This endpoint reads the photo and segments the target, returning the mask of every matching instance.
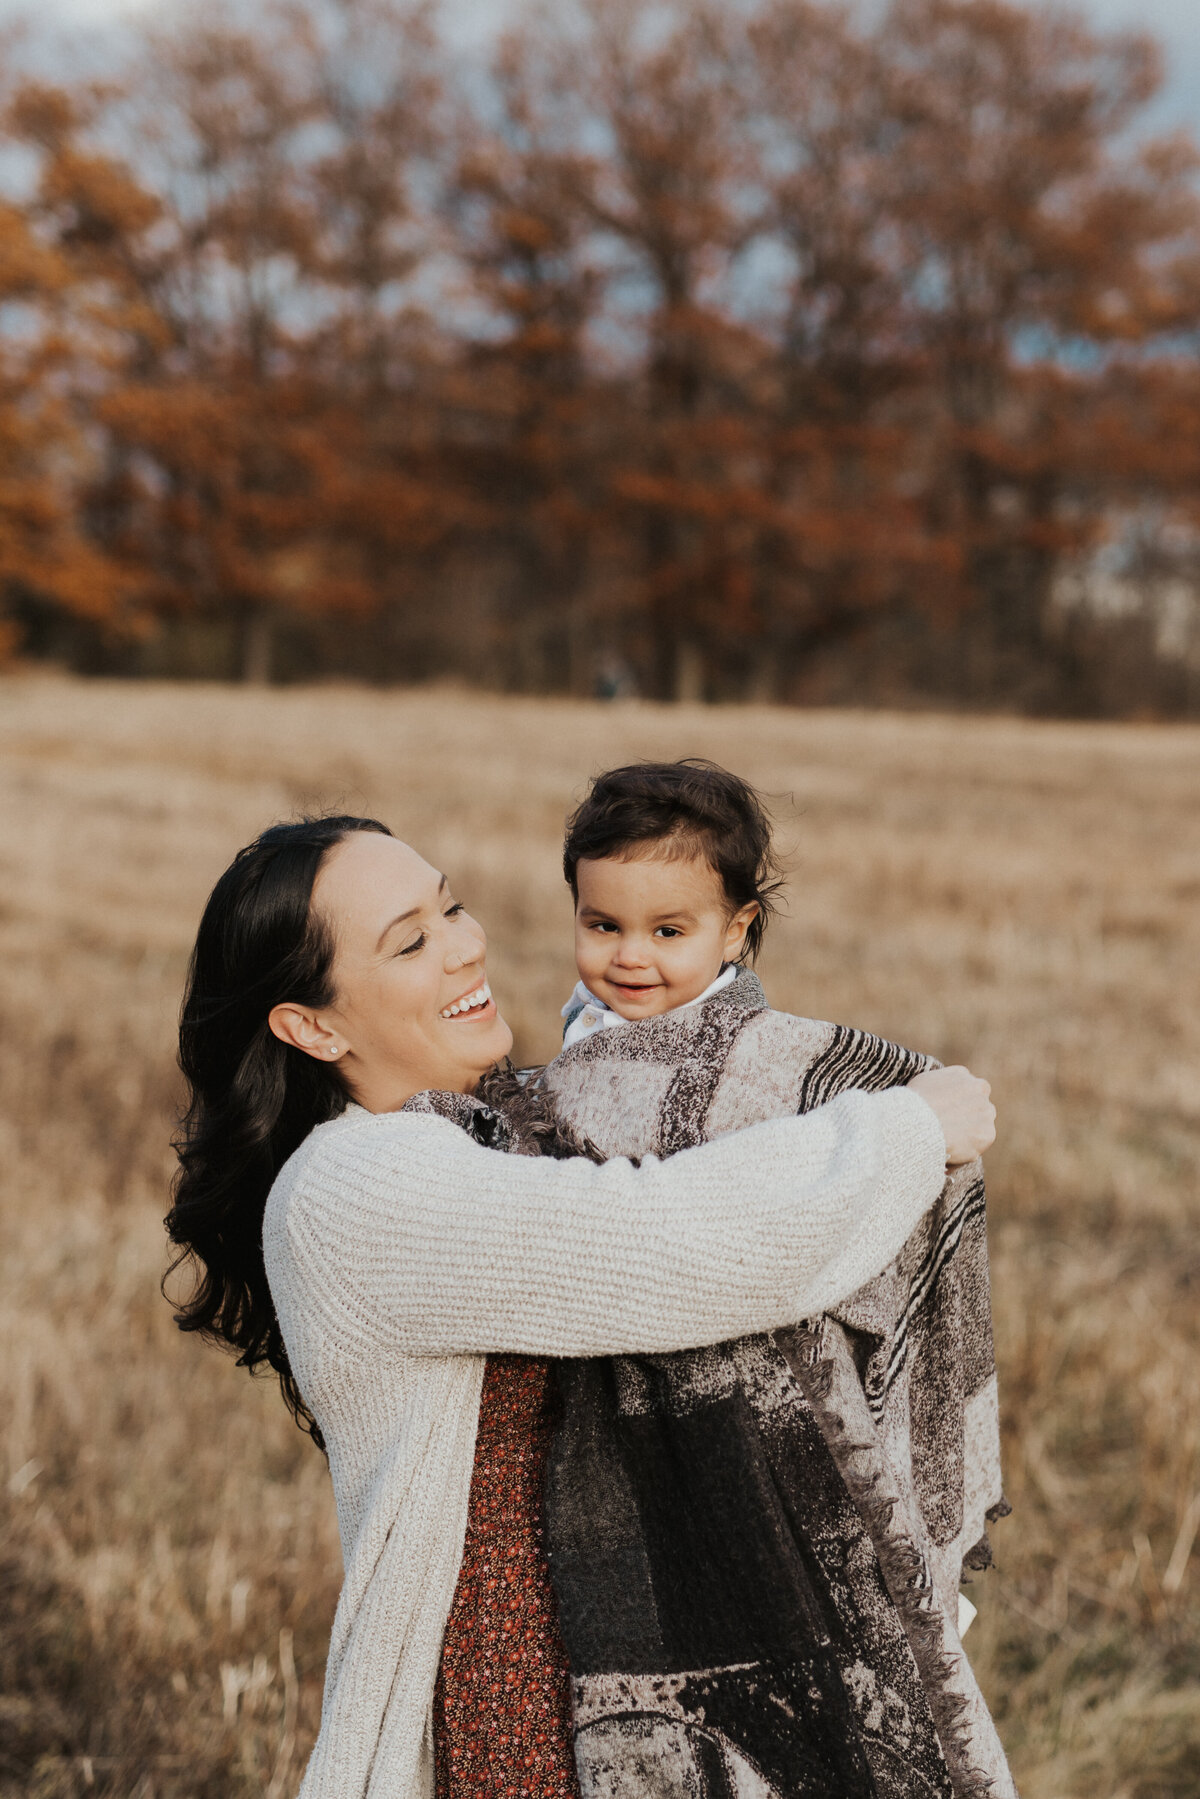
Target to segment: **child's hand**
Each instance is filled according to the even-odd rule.
[[[907,1084],[930,1105],[939,1119],[945,1139],[947,1166],[954,1166],[973,1161],[994,1142],[996,1111],[990,1100],[990,1084],[972,1075],[964,1066],[927,1070]]]

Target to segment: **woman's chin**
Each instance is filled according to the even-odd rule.
[[[513,1044],[513,1033],[499,1012],[495,1011],[492,1019],[480,1021],[471,1027],[469,1054],[471,1066],[481,1074],[498,1062],[502,1061],[510,1054]]]
[[[494,1044],[488,1065],[501,1061],[510,1055],[513,1045],[513,1032],[498,1010],[490,1036]]]
[[[447,1022],[448,1030],[441,1040],[441,1056],[444,1060],[441,1076],[432,1084],[469,1092],[486,1072],[509,1055],[513,1044],[513,1032],[495,1007],[494,1001],[489,1001],[488,1016],[473,1018],[468,1016]]]

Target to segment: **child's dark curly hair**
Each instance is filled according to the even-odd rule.
[[[731,913],[754,901],[760,909],[748,928],[742,959],[754,962],[784,882],[773,850],[770,822],[760,796],[750,784],[707,759],[688,758],[668,763],[645,762],[616,768],[598,775],[567,825],[563,858],[564,875],[577,901],[577,864],[583,859],[626,859],[657,845],[656,853],[675,857],[702,856],[720,879]]]

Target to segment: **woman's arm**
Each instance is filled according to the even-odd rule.
[[[409,1114],[358,1115],[320,1128],[281,1174],[269,1202],[263,1237],[268,1270],[281,1314],[318,1310],[338,1339],[370,1352],[426,1354],[513,1352],[569,1356],[674,1351],[765,1330],[826,1309],[885,1267],[943,1185],[946,1148],[938,1117],[920,1096],[899,1088],[876,1096],[851,1091],[805,1117],[774,1120],[639,1168],[620,1158],[604,1164],[508,1156],[482,1148],[445,1119]]]

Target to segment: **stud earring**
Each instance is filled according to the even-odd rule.
[[[331,1046],[328,1052],[330,1056],[336,1056],[339,1052],[337,1046]]]

